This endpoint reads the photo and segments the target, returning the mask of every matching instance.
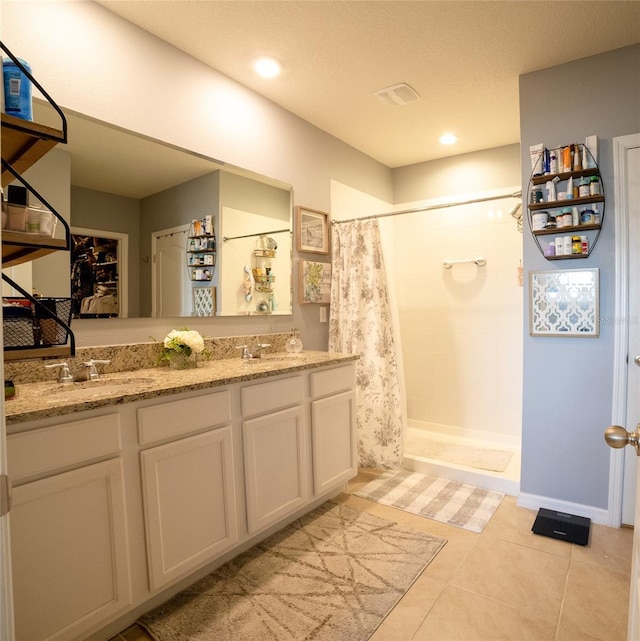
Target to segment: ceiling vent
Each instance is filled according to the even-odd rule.
[[[419,100],[420,98],[419,94],[411,87],[405,83],[401,83],[381,89],[375,92],[375,95],[383,102],[390,106],[400,106]]]

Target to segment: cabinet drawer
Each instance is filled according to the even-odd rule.
[[[22,479],[80,465],[103,456],[119,454],[122,448],[120,429],[120,418],[117,413],[103,416],[71,422],[11,435],[7,439],[7,451],[9,470],[13,483],[18,482]]]
[[[249,416],[272,411],[302,402],[304,398],[304,384],[301,375],[280,380],[243,387],[241,391],[242,415]]]
[[[230,392],[226,390],[193,398],[163,403],[138,409],[137,416],[139,442],[144,445],[177,436],[188,434],[199,430],[229,423],[231,419],[231,403]]]
[[[310,388],[311,396],[315,398],[352,389],[355,384],[355,366],[351,363],[350,365],[334,368],[312,373],[310,376]]]

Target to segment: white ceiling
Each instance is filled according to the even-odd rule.
[[[176,0],[97,0],[100,4],[388,166],[393,167],[519,142],[518,75],[640,42],[640,1],[605,0],[437,1],[264,0],[260,1]],[[388,106],[375,97],[374,91],[402,82],[407,83],[420,94],[421,100],[402,106]],[[270,82],[255,76],[250,66],[253,58],[267,53],[283,61],[285,73]],[[460,136],[457,144],[448,148],[439,144],[438,137],[449,130]],[[553,104],[550,96],[549,117],[553,117]]]

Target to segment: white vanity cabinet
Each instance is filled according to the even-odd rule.
[[[348,479],[356,475],[353,362],[327,363],[293,370],[288,362],[273,373],[254,375],[266,364],[238,362],[235,380],[222,371],[223,383],[167,394],[166,389],[129,402],[114,397],[112,406],[87,407],[65,417],[9,421],[8,452],[9,473],[14,486],[10,520],[17,641],[106,641],[142,615],[274,531],[340,492]]]
[[[281,520],[305,505],[309,498],[308,436],[303,402],[305,398],[305,379],[302,374],[278,380],[241,387],[241,398],[244,473],[248,533],[252,535]]]
[[[355,415],[355,366],[350,364],[345,366],[310,373],[311,417],[311,430],[313,461],[313,482],[315,495],[320,495],[345,482],[357,475],[357,439]]]
[[[138,429],[141,446],[155,445],[140,452],[141,473],[150,586],[152,593],[168,585],[223,553],[238,542],[238,531],[230,392],[226,390],[183,400],[165,402],[138,409]],[[154,444],[168,438],[175,439],[160,445]]]
[[[85,638],[86,632],[97,629],[129,607],[131,603],[130,569],[119,415],[109,415],[59,424],[10,435],[7,439],[9,470],[14,485],[10,524],[16,638],[20,641],[47,641]]]

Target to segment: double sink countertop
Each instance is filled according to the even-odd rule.
[[[279,353],[265,355],[261,358],[245,360],[239,358],[199,361],[197,369],[176,370],[165,367],[159,367],[101,375],[100,380],[63,385],[53,381],[18,384],[16,397],[5,402],[5,412],[8,432],[19,431],[19,427],[11,428],[25,422],[65,415],[97,408],[210,388],[330,365],[357,360],[357,355],[316,351],[304,351],[297,354]]]

